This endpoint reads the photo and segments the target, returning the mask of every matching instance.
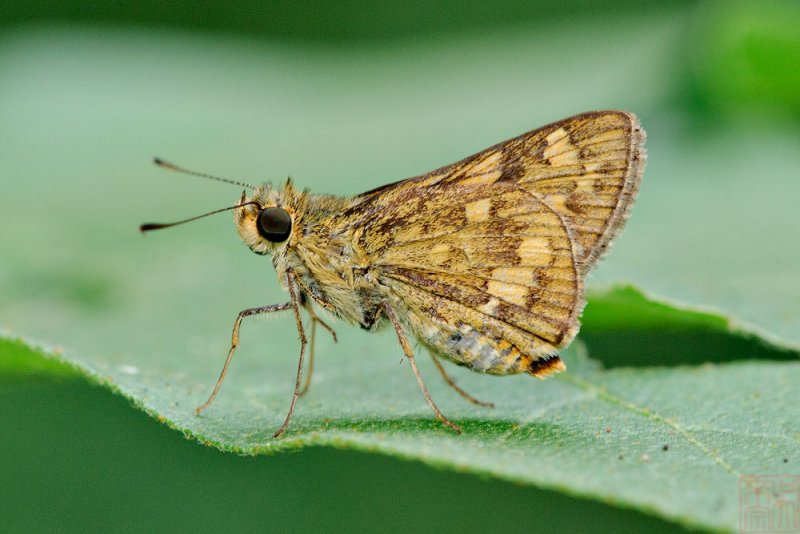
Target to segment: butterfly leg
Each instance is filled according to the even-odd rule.
[[[311,377],[313,372],[314,362],[315,343],[316,331],[316,324],[317,322],[312,315],[311,338],[309,352],[309,361],[307,373],[304,384],[298,395],[303,397],[310,387]]]
[[[324,328],[330,332],[336,344],[338,341],[335,331],[321,319],[316,314],[309,304],[306,308],[312,320],[311,335],[309,350],[309,361],[307,375],[303,386],[298,395],[303,396],[309,389],[313,370],[316,328],[317,323],[321,324]]]
[[[295,277],[291,272],[287,274],[287,284],[291,298],[291,305],[293,309],[295,317],[301,344],[295,387],[292,400],[285,421],[272,437],[276,438],[282,434],[287,427],[294,410],[299,395],[302,373],[305,347],[307,342],[300,315],[298,290],[295,281]]]
[[[424,383],[419,372],[411,347],[404,333],[401,325],[394,311],[388,303],[385,302],[381,305],[394,326],[397,335],[404,352],[411,365],[424,396],[427,402],[436,415],[439,420],[457,433],[461,434],[461,428],[447,419],[439,410],[432,400]]]
[[[446,382],[464,398],[468,401],[474,404],[487,407],[494,408],[494,403],[481,401],[473,397],[457,385],[447,373],[438,358],[431,352],[429,352],[437,368],[438,368]]]
[[[240,312],[235,322],[232,334],[232,341],[230,349],[218,380],[208,400],[202,405],[196,408],[196,413],[198,414],[210,405],[216,396],[225,377],[235,351],[238,347],[239,343],[239,331],[241,322],[243,318],[248,316],[285,310],[292,306],[292,303],[278,304],[244,310]]]

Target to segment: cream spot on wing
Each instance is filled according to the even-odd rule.
[[[604,160],[600,161],[588,161],[584,163],[586,171],[586,174],[593,173],[598,171],[602,171],[606,166],[608,162]]]
[[[451,248],[449,244],[443,243],[438,243],[429,250],[429,257],[434,264],[440,264],[446,262],[450,258],[451,254]]]
[[[489,217],[489,211],[492,199],[486,198],[465,204],[465,213],[468,222],[478,222],[487,220]]]
[[[525,307],[528,295],[528,290],[524,287],[514,284],[510,284],[494,280],[490,280],[487,285],[487,291],[491,294],[507,302]]]
[[[499,167],[502,161],[502,152],[493,152],[479,161],[477,161],[464,173],[470,175],[477,174],[481,174],[494,171],[499,171]]]
[[[533,238],[528,238],[522,241],[518,247],[518,255],[522,258],[527,258],[539,254],[551,255],[553,251],[553,248],[550,242],[550,238],[544,237],[531,237]]]
[[[560,166],[573,165],[579,163],[579,151],[574,148],[565,152],[562,152],[555,156],[549,158],[549,161],[552,166]]]
[[[548,135],[545,139],[548,145],[551,146],[562,140],[567,137],[567,133],[563,128],[559,128]]]
[[[468,185],[486,185],[494,183],[500,178],[501,174],[502,152],[495,152],[488,155],[481,160],[473,163],[463,169],[460,173],[462,177],[458,181],[463,184]]]
[[[497,306],[501,302],[494,298],[491,298],[488,302],[484,304],[477,307],[477,310],[480,312],[490,316],[494,316]]]
[[[501,174],[500,168],[477,175],[469,175],[469,177],[459,180],[459,183],[465,185],[490,185],[496,182],[500,178]]]
[[[589,194],[593,193],[594,181],[581,180],[583,181],[576,181],[576,188],[572,195]]]
[[[533,283],[533,273],[530,268],[512,267],[500,267],[492,270],[491,273],[491,277],[506,282],[520,284],[526,286],[531,286]]]
[[[552,166],[562,166],[566,165],[577,164],[579,160],[579,153],[576,147],[573,145],[569,136],[562,127],[546,137],[548,145],[543,152],[543,157],[548,160]]]

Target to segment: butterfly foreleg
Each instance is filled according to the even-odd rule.
[[[208,400],[202,405],[196,408],[196,413],[198,414],[210,405],[216,396],[225,377],[235,351],[238,347],[239,343],[239,331],[242,319],[247,316],[286,310],[293,305],[290,301],[286,303],[277,304],[243,310],[239,314],[236,320],[233,328],[231,346],[218,380]]]

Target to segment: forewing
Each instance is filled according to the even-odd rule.
[[[581,114],[543,127],[497,145],[456,163],[424,175],[384,187],[365,194],[361,200],[367,204],[378,201],[391,191],[398,198],[404,190],[424,188],[446,184],[477,185],[490,188],[495,184],[510,183],[522,187],[560,215],[575,246],[575,257],[581,273],[585,274],[605,252],[613,239],[623,228],[638,190],[647,157],[643,148],[645,134],[634,115],[623,111],[599,111]]]

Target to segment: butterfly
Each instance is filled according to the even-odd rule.
[[[301,317],[301,308],[310,315],[313,333],[317,323],[334,332],[316,313],[320,309],[345,322],[372,331],[386,325],[394,329],[427,403],[442,423],[458,433],[461,428],[447,418],[434,403],[421,377],[409,339],[415,339],[430,351],[445,380],[471,402],[484,405],[457,386],[439,362],[441,358],[478,372],[499,375],[526,373],[541,379],[566,368],[557,353],[571,342],[579,330],[586,277],[624,227],[638,191],[646,162],[645,133],[634,114],[615,110],[586,112],[542,127],[496,145],[453,164],[352,197],[340,197],[297,190],[289,179],[280,189],[268,184],[256,186],[185,170],[158,159],[156,163],[174,170],[236,184],[249,189],[235,206],[210,213],[232,209],[238,234],[254,253],[270,257],[279,281],[289,294],[289,302],[243,310],[234,323],[231,346],[221,374],[207,402],[197,409],[198,413],[210,405],[219,390],[237,346],[243,317],[292,309],[301,344],[294,390],[287,418],[273,436],[278,437],[286,430],[298,399],[308,387],[313,363],[313,335],[305,387],[301,387],[307,338]],[[194,217],[174,224],[142,224],[142,231],[163,228],[198,218]]]

